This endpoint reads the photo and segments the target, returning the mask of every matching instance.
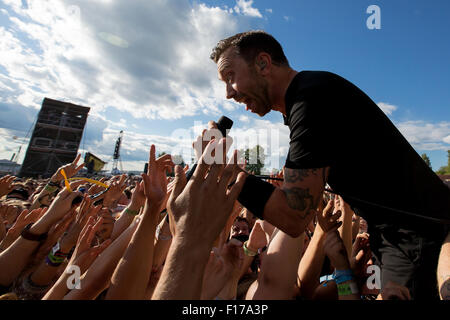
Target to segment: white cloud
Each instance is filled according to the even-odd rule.
[[[273,10],[271,8],[268,8],[264,10],[269,13],[273,13]]]
[[[262,14],[260,12],[257,8],[252,7],[253,3],[253,0],[237,0],[234,9],[236,12],[246,16],[261,18],[262,18]]]
[[[287,21],[291,20],[290,19],[290,17],[288,16],[283,16],[283,18]]]
[[[430,123],[423,121],[408,121],[397,123],[396,126],[405,137],[413,146],[415,149],[422,150],[448,150],[450,147],[450,122]]]
[[[392,113],[393,112],[398,109],[398,107],[394,105],[388,103],[380,102],[376,104],[379,106],[378,107],[387,115],[391,115]]]
[[[248,116],[244,115],[241,115],[239,118],[240,121],[243,122],[248,122],[250,121]]]
[[[126,111],[137,117],[172,119],[202,113],[210,115],[220,114],[223,97],[223,88],[217,80],[216,66],[209,58],[210,51],[217,41],[237,31],[238,19],[225,9],[198,4],[191,5],[187,0],[148,2],[134,0],[114,2],[110,1],[94,2],[85,0],[78,2],[79,6],[70,5],[69,1],[51,0],[42,2],[26,1],[26,6],[22,6],[21,1],[4,1],[9,7],[11,28],[0,27],[0,63],[6,71],[2,76],[14,87],[3,85],[0,90],[11,88],[15,91],[8,94],[10,101],[38,108],[43,96],[93,107],[91,112],[96,113],[109,106]],[[227,110],[234,110],[233,104],[226,104]]]
[[[443,139],[444,142],[450,145],[450,135],[449,135],[445,137]]]

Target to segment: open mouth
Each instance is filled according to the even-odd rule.
[[[246,98],[243,102],[246,106],[246,111],[250,110],[251,111],[253,112],[252,107],[251,109],[252,101],[253,100],[249,99]]]
[[[253,100],[249,98],[245,97],[241,98],[243,99],[236,99],[235,98],[236,102],[240,103],[245,104],[246,108],[246,111],[249,111],[254,112],[252,107],[253,105]]]

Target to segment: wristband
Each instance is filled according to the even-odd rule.
[[[38,235],[32,234],[29,230],[33,224],[34,223],[30,223],[22,230],[21,235],[24,239],[32,241],[36,241],[40,242],[46,239],[47,237],[47,233],[42,234]]]
[[[250,257],[253,257],[257,255],[258,253],[251,250],[247,247],[247,245],[248,241],[245,241],[243,245],[244,254]]]
[[[345,296],[357,294],[359,292],[356,284],[354,283],[344,283],[346,284],[340,283],[342,284],[337,284],[338,291],[338,295],[341,296]]]
[[[273,185],[260,179],[253,175],[248,175],[244,183],[243,187],[239,196],[237,200],[253,214],[257,217],[262,220],[263,216],[264,208],[272,193],[276,189]]]
[[[335,272],[333,273],[336,284],[339,284],[347,281],[354,280],[354,278],[352,270],[335,270]]]
[[[63,253],[60,249],[59,241],[52,249],[49,253],[46,258],[46,261],[47,265],[53,266],[56,267],[62,264],[67,256],[69,255],[65,253]]]
[[[60,182],[53,182],[50,180],[47,184],[47,185],[55,187],[59,189],[60,187]]]
[[[64,257],[63,259],[60,259],[56,257],[52,256],[52,255],[50,252],[49,254],[45,259],[46,264],[53,267],[57,267],[61,265],[64,261]]]
[[[130,208],[126,208],[125,211],[127,213],[133,216],[135,216],[139,214],[139,211],[128,209]]]
[[[50,193],[54,193],[57,189],[58,191],[58,187],[50,185],[51,184],[47,184],[44,189]]]
[[[345,276],[335,277],[335,280],[336,284],[339,284],[347,281],[354,280],[354,277],[349,275],[347,275]]]

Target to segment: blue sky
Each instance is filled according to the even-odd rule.
[[[251,29],[263,29],[272,34],[280,41],[293,68],[297,70],[325,70],[334,72],[348,79],[364,91],[380,106],[418,152],[428,154],[435,170],[447,163],[447,151],[450,147],[450,43],[447,38],[450,30],[450,1],[405,1],[324,0],[316,1],[266,1],[260,0],[200,1],[176,0],[140,1],[86,0],[74,1],[52,0],[40,2],[3,0],[0,6],[0,158],[10,158],[20,144],[24,145],[19,162],[23,159],[27,141],[24,137],[34,121],[44,96],[92,107],[80,151],[90,151],[107,161],[111,160],[114,142],[120,130],[125,130],[122,157],[125,169],[142,169],[149,145],[154,142],[159,150],[169,152],[183,150],[188,156],[190,144],[201,127],[225,114],[235,121],[233,129],[236,141],[251,146],[260,142],[273,157],[267,167],[279,167],[283,165],[288,145],[288,130],[282,124],[281,114],[273,112],[262,118],[245,111],[245,107],[225,100],[224,86],[217,78],[214,64],[208,57],[211,49],[218,40],[235,33]],[[365,10],[371,5],[378,5],[381,12],[381,30],[368,30],[366,22],[370,15]]]

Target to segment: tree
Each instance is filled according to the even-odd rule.
[[[436,174],[441,175],[450,174],[450,150],[447,150],[448,156],[448,162],[447,166],[444,166],[440,167],[438,171],[436,171]]]
[[[432,168],[430,159],[429,158],[426,154],[427,153],[423,153],[421,156],[422,158],[429,167]]]
[[[447,150],[448,162],[447,167],[449,171],[450,169],[450,150]]]
[[[260,175],[261,174],[261,170],[264,166],[265,157],[264,150],[261,146],[257,145],[251,149],[246,149],[244,152],[246,167],[245,166],[246,171],[251,172],[256,175]]]

